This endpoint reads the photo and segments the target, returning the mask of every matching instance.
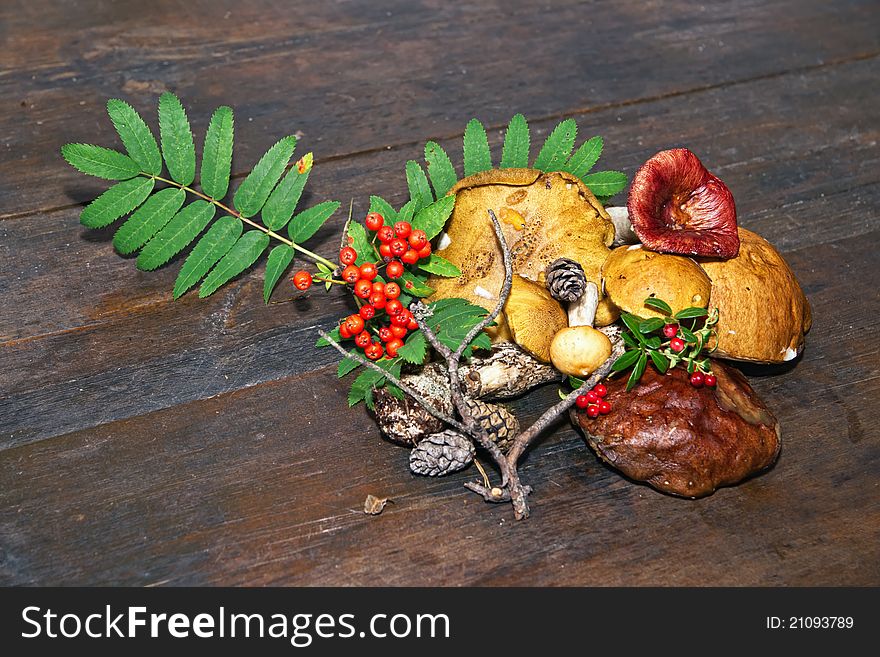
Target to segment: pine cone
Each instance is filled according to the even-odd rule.
[[[410,468],[413,473],[428,476],[441,476],[455,472],[466,467],[472,462],[475,452],[474,446],[469,439],[456,431],[446,430],[439,433],[431,434],[419,442],[410,453]]]
[[[546,285],[552,297],[561,302],[574,302],[584,294],[586,287],[586,280],[582,266],[577,262],[568,258],[559,258],[551,263],[545,271]]]
[[[479,400],[467,399],[466,405],[474,419],[486,432],[502,451],[507,450],[520,430],[519,422],[513,414],[505,408],[499,405],[484,402]]]

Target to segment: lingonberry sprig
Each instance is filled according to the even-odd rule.
[[[584,394],[576,397],[575,404],[579,409],[585,409],[586,413],[589,417],[594,419],[601,414],[605,415],[611,412],[612,408],[610,403],[604,399],[607,394],[607,390],[606,386],[600,383]]]
[[[673,314],[668,303],[654,296],[645,300],[644,305],[664,313],[664,318],[653,317],[645,320],[628,313],[622,313],[621,318],[626,328],[621,334],[627,349],[612,365],[612,372],[621,372],[632,367],[626,389],[631,390],[640,379],[646,368],[649,360],[660,373],[685,363],[691,384],[696,387],[714,387],[717,382],[712,372],[708,355],[715,348],[710,345],[715,334],[714,328],[718,321],[718,308],[709,311],[704,308],[690,307]]]

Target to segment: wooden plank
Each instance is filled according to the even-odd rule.
[[[214,106],[232,103],[238,112],[237,172],[245,171],[282,131],[303,133],[304,147],[316,149],[319,160],[459,133],[468,119],[476,114],[489,125],[501,126],[514,108],[536,118],[621,106],[634,102],[875,54],[880,50],[877,4],[866,0],[831,6],[820,0],[705,4],[676,3],[659,12],[644,10],[643,3],[633,0],[602,9],[581,5],[545,6],[496,2],[483,9],[458,9],[459,3],[442,3],[443,10],[405,9],[400,2],[387,17],[383,8],[366,2],[335,29],[327,10],[317,12],[316,33],[296,29],[297,13],[278,3],[228,11],[243,15],[240,41],[228,42],[228,21],[203,19],[195,5],[169,26],[159,9],[128,17],[103,5],[93,28],[53,19],[22,51],[48,50],[30,69],[24,60],[0,79],[0,92],[19,105],[0,116],[0,129],[8,157],[0,161],[1,218],[79,204],[93,197],[101,185],[64,166],[56,151],[65,141],[114,142],[102,105],[108,97],[121,95],[152,116],[157,93],[167,87],[182,94],[200,137]],[[32,4],[24,19],[29,20],[43,5]]]
[[[0,457],[0,580],[5,584],[362,584],[411,585],[520,584],[835,585],[880,583],[880,498],[871,494],[880,473],[877,396],[880,392],[880,304],[875,232],[787,253],[810,295],[816,320],[803,359],[784,374],[751,378],[754,385],[780,419],[784,432],[782,457],[771,472],[697,502],[675,499],[627,481],[597,461],[566,422],[527,456],[522,475],[535,487],[532,518],[514,525],[509,507],[486,505],[460,487],[475,471],[435,480],[408,475],[406,450],[381,441],[362,408],[346,409],[345,390],[328,369],[234,392],[4,451]],[[527,423],[554,400],[553,386],[516,402],[517,414]],[[395,499],[380,517],[365,517],[360,508],[368,492]]]
[[[114,256],[106,234],[84,233],[87,238],[105,240],[97,244],[79,238],[71,212],[0,222],[0,287],[9,303],[0,313],[0,333],[9,337],[0,344],[0,391],[0,442],[7,447],[326,366],[333,358],[312,348],[315,325],[330,326],[347,308],[341,296],[313,292],[305,302],[264,307],[261,298],[261,270],[254,271],[205,302],[190,297],[171,305],[169,293],[177,266],[152,275],[136,272],[130,263]],[[868,233],[877,221],[866,209],[877,205],[877,126],[871,122],[867,92],[880,64],[876,59],[778,80],[768,80],[694,94],[687,103],[672,99],[582,116],[585,134],[602,133],[606,136],[607,165],[623,164],[629,174],[651,153],[670,144],[670,135],[695,149],[734,189],[743,226],[753,227],[785,251]],[[328,164],[316,171],[317,199],[345,185],[402,201],[402,163],[419,149],[372,154]],[[788,121],[808,121],[822,115],[822,131],[791,131]],[[331,253],[339,225],[328,227],[318,239],[319,251]],[[757,119],[782,98],[776,110],[786,121]],[[712,111],[711,126],[693,122],[693,115]],[[856,98],[858,105],[839,104],[840,97]],[[289,298],[289,291],[280,291],[275,299]],[[852,167],[853,157],[861,159],[862,167]]]

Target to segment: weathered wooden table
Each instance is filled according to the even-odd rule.
[[[50,2],[9,0],[0,5],[0,153],[0,582],[8,584],[196,584],[583,585],[616,584],[880,584],[880,255],[880,145],[880,7],[877,3],[800,0],[691,3],[597,2],[316,2]],[[687,144],[734,190],[742,225],[762,233],[786,255],[813,305],[815,322],[803,360],[782,373],[747,372],[784,427],[784,451],[773,471],[697,502],[674,499],[627,480],[600,463],[571,426],[562,421],[528,456],[521,473],[534,488],[531,519],[517,524],[508,505],[488,506],[462,487],[474,470],[437,480],[409,475],[406,450],[383,441],[362,406],[349,410],[331,351],[313,349],[316,327],[331,325],[349,303],[342,294],[297,296],[280,286],[268,307],[262,302],[261,271],[251,271],[207,300],[169,296],[179,263],[147,275],[113,252],[109,231],[86,230],[77,223],[81,206],[105,186],[74,171],[59,158],[59,145],[72,140],[111,145],[116,137],[102,110],[107,97],[124,97],[155,123],[155,101],[165,88],[179,93],[200,136],[214,107],[228,103],[237,109],[235,174],[240,178],[275,138],[299,131],[303,148],[316,151],[313,198],[352,199],[360,216],[373,192],[400,204],[406,195],[402,165],[434,137],[458,159],[465,121],[476,115],[489,127],[492,149],[500,149],[500,129],[519,110],[542,135],[562,117],[576,117],[583,135],[605,136],[604,164],[630,173],[658,149]],[[526,424],[556,396],[552,385],[515,403]],[[394,499],[381,516],[366,517],[361,508],[368,492]],[[317,236],[318,251],[333,252],[343,212]]]

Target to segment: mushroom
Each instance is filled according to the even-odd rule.
[[[570,304],[568,314],[569,326],[557,332],[550,345],[550,358],[555,368],[566,374],[581,377],[588,376],[611,356],[612,346],[608,336],[593,327],[598,301],[598,288],[594,282],[588,282],[584,294],[577,300]]]
[[[551,362],[550,345],[558,331],[567,325],[566,313],[561,306],[550,294],[545,287],[521,276],[514,274],[510,294],[504,306],[507,327],[514,341],[527,352],[542,362]]]
[[[603,264],[602,271],[606,293],[613,303],[622,310],[643,318],[664,317],[662,313],[644,305],[645,298],[656,297],[668,302],[674,313],[688,307],[707,307],[711,286],[708,276],[695,261],[687,257],[656,253],[638,245],[617,247]]]
[[[639,239],[634,230],[629,217],[629,212],[627,206],[614,206],[605,208],[614,226],[615,232],[615,236],[612,246],[615,247],[619,246],[639,243]]]

